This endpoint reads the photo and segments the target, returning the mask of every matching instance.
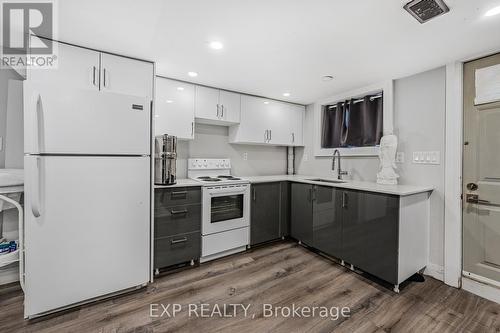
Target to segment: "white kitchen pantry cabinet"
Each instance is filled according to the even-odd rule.
[[[248,144],[262,144],[282,146],[303,146],[303,125],[305,113],[305,107],[299,105],[276,101],[258,97],[243,95],[241,97],[241,117],[239,125],[231,126],[229,130],[229,139],[230,143]]]
[[[195,103],[195,85],[160,77],[156,77],[155,107],[155,135],[160,135],[167,134],[176,136],[182,140],[190,140],[194,139]]]
[[[195,116],[197,122],[218,125],[229,125],[238,124],[240,121],[241,95],[237,93],[203,86],[196,86],[195,99]]]

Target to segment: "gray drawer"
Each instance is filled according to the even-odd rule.
[[[186,262],[192,260],[196,260],[200,258],[201,254],[201,232],[195,232],[173,236],[154,239],[154,268],[163,268],[169,266]]]
[[[183,205],[190,204],[201,204],[201,187],[180,187],[178,188],[167,188],[155,189],[155,207],[167,207]]]
[[[155,214],[154,218],[155,226],[155,232],[154,234],[155,238],[187,233],[201,230],[201,204],[192,204],[194,205],[189,205],[166,207],[163,206],[155,207]]]

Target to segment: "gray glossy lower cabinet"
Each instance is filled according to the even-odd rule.
[[[309,246],[313,246],[313,185],[298,183],[291,183],[291,193],[290,195],[291,199],[290,208],[291,214],[290,235],[297,240]]]
[[[327,254],[338,258],[341,257],[342,245],[342,217],[343,212],[341,206],[341,201],[342,191],[331,187],[323,186],[314,186],[313,191],[313,247]]]
[[[397,284],[398,274],[398,235],[399,213],[399,197],[377,193],[343,190],[342,207],[343,212],[342,223],[342,251],[340,255],[342,259],[358,268],[393,284]]]
[[[288,220],[289,216],[288,211],[289,204],[288,195],[288,190],[289,184],[286,182],[273,182],[267,183],[252,184],[251,189],[251,227],[250,244],[253,245],[278,239],[288,234]]]
[[[201,257],[201,187],[180,187],[178,188],[159,188],[155,189],[154,208],[154,269],[157,270],[170,266],[192,261],[197,260]]]

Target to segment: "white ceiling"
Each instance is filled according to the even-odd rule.
[[[208,85],[307,104],[327,96],[387,79],[401,77],[443,65],[454,60],[475,57],[500,50],[500,16],[486,18],[482,15],[490,8],[500,5],[500,0],[445,0],[452,10],[448,14],[422,25],[401,8],[405,1],[393,0],[253,0],[175,0],[59,0],[58,5],[59,16],[58,27],[60,40],[122,54],[156,61],[158,74]],[[225,47],[220,52],[208,48],[208,41],[221,40]],[[187,76],[187,71],[195,71],[200,74],[195,80]],[[322,75],[333,75],[335,79],[329,82],[322,82]],[[287,99],[281,95],[286,91],[292,94]]]

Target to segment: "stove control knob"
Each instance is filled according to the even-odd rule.
[[[220,164],[219,164],[218,160],[215,164],[217,168],[218,168]]]
[[[229,161],[225,161],[225,167],[229,167]]]
[[[208,165],[207,161],[205,159],[204,164],[205,169]]]
[[[203,166],[202,165],[201,161],[199,161],[197,162],[198,166],[199,167]]]

